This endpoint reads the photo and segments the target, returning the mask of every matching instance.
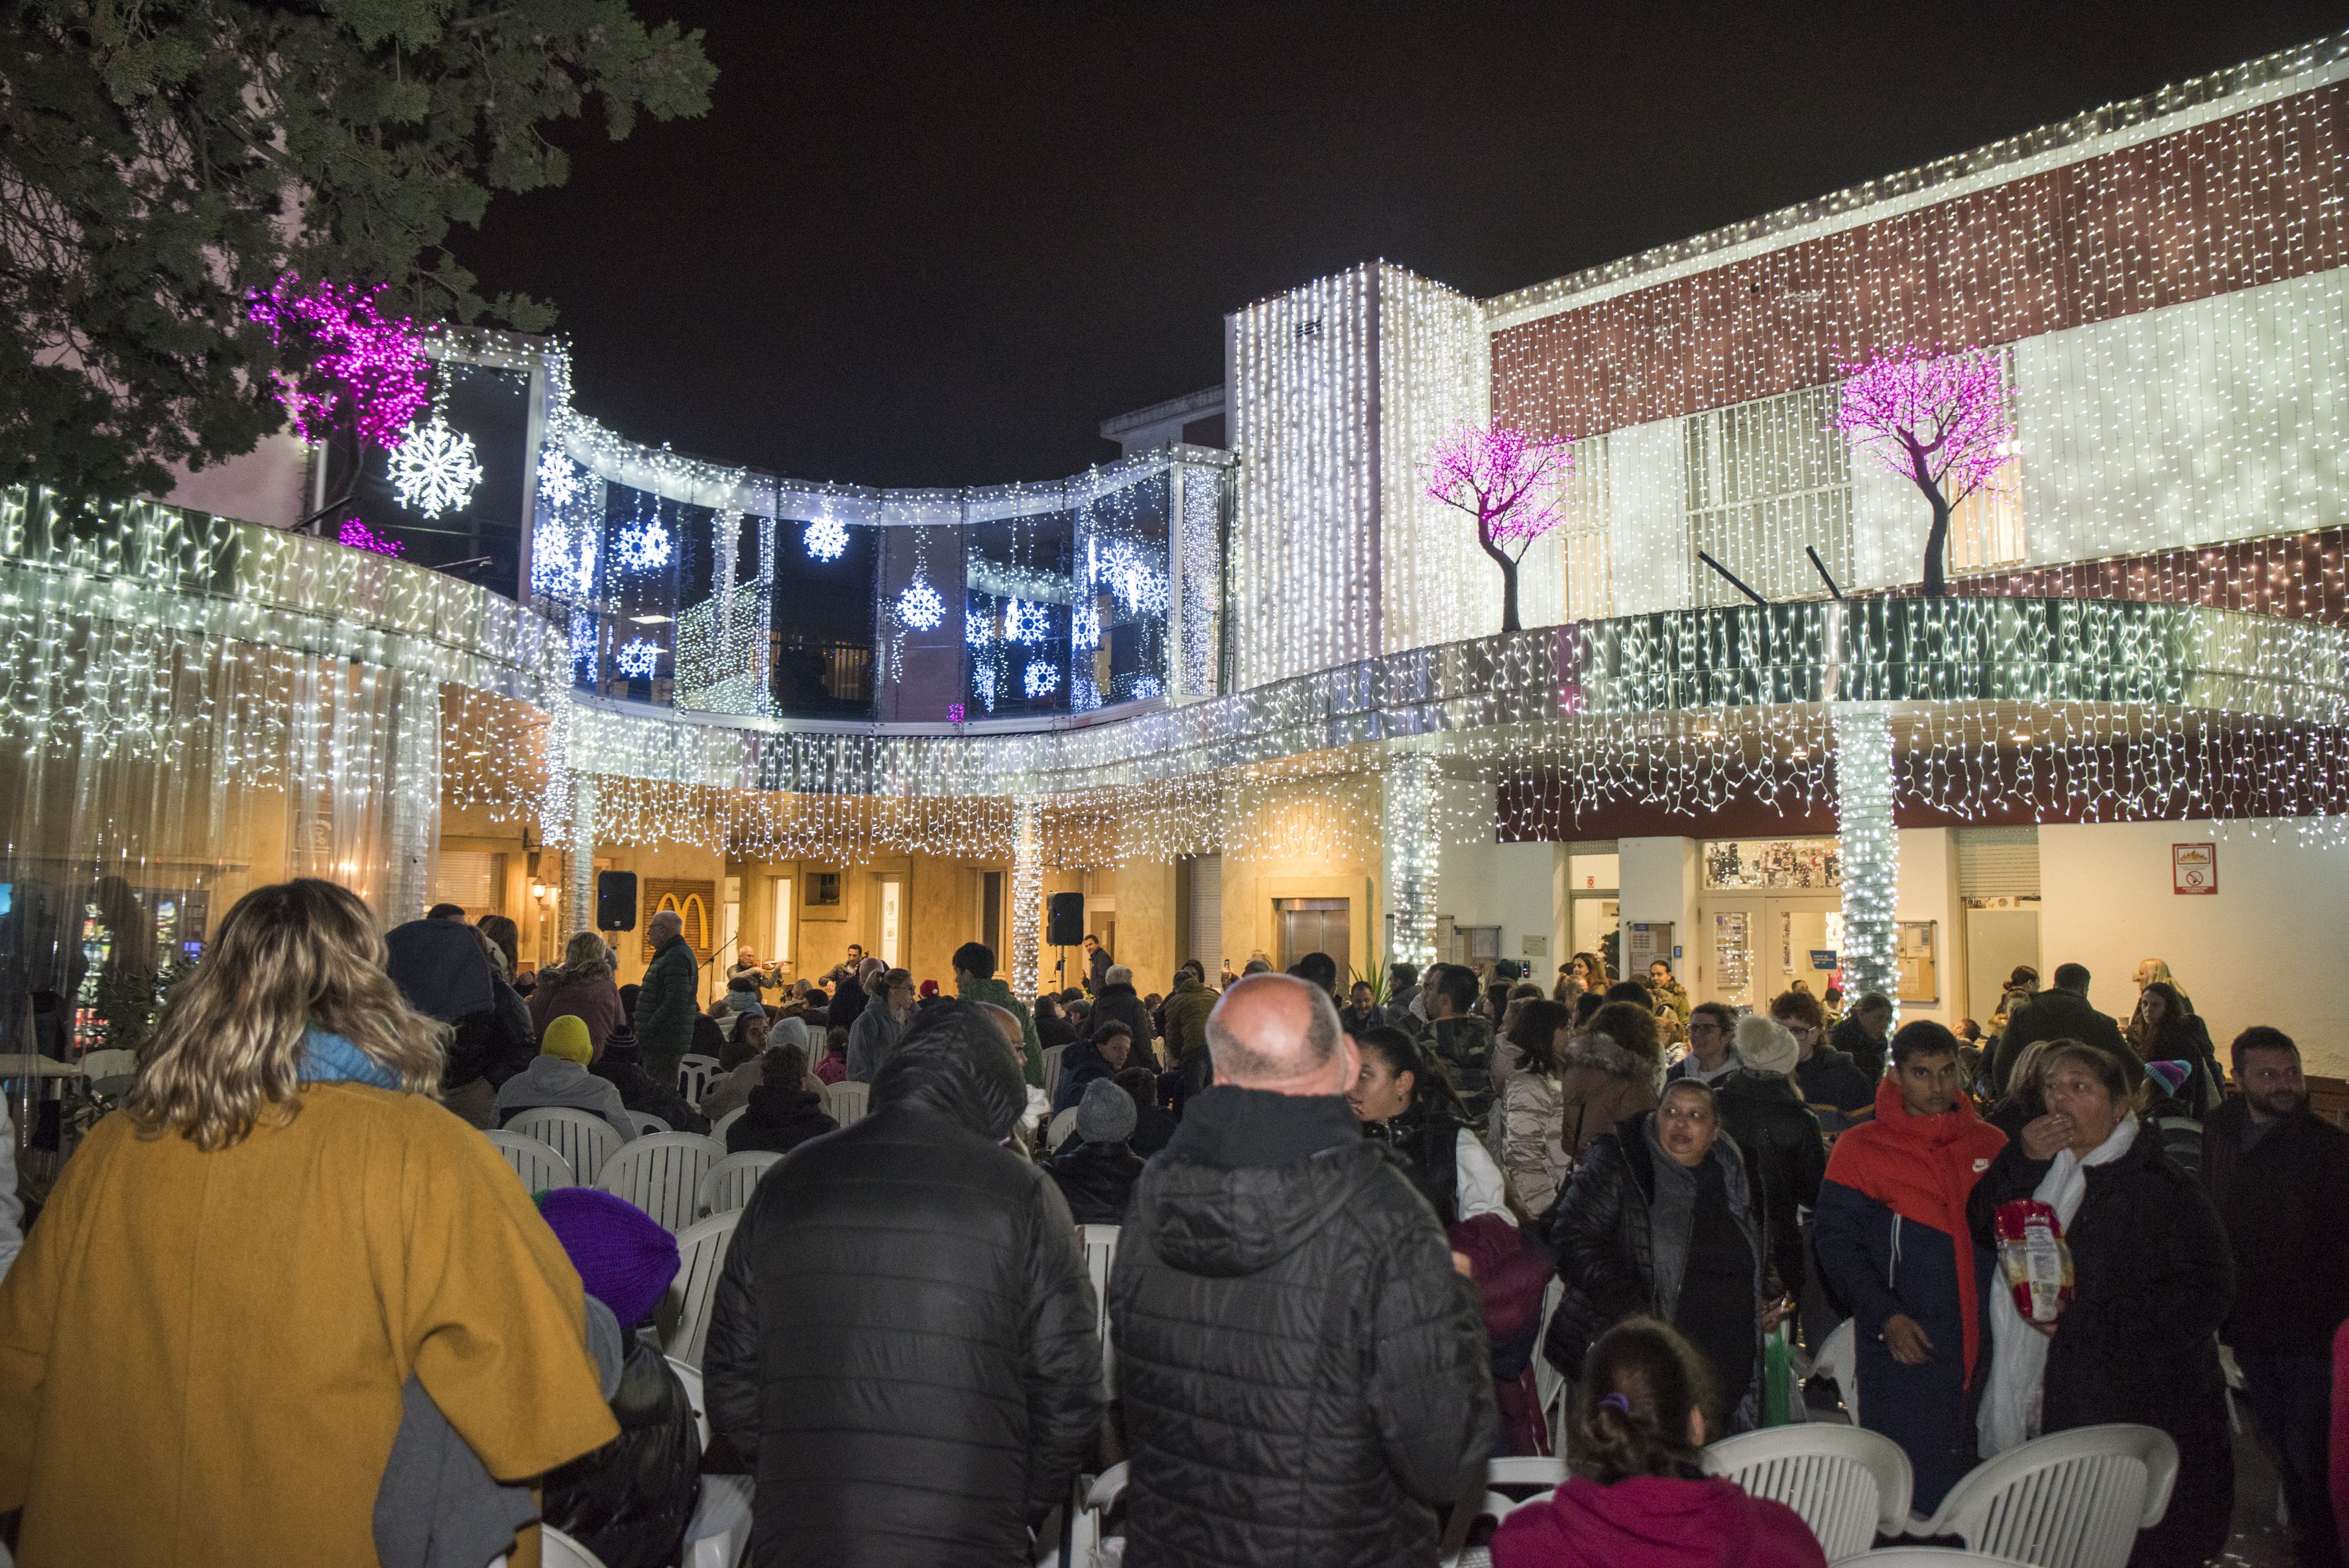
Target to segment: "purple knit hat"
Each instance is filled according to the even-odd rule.
[[[538,1197],[539,1209],[580,1274],[586,1292],[608,1306],[624,1328],[633,1327],[651,1315],[681,1264],[676,1239],[654,1219],[619,1197],[592,1188],[572,1187],[549,1191]]]
[[[2145,1064],[2147,1076],[2165,1098],[2178,1098],[2182,1096],[2184,1088],[2193,1073],[2193,1063],[2183,1060],[2156,1060]]]

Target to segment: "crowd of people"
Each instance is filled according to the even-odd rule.
[[[1497,1564],[1821,1563],[1799,1517],[1701,1470],[1702,1448],[1831,1396],[1794,1383],[1785,1354],[1849,1322],[1857,1372],[1843,1401],[1906,1451],[1927,1513],[1972,1465],[2044,1433],[2124,1420],[2162,1429],[2180,1453],[2172,1501],[2132,1561],[2200,1564],[2227,1540],[2235,1481],[2221,1345],[2278,1470],[2302,1562],[2339,1563],[2334,1493],[2349,1480],[2331,1388],[2349,1329],[2349,1134],[2313,1113],[2295,1042],[2265,1026],[2236,1033],[2225,1062],[2168,965],[2148,960],[2127,1025],[2095,1011],[2080,965],[2014,975],[1990,1031],[1896,1019],[1889,998],[1790,988],[1754,1013],[1691,999],[1665,960],[1626,980],[1597,952],[1574,954],[1547,990],[1509,966],[1403,965],[1345,985],[1328,954],[1217,973],[1186,962],[1156,994],[1091,937],[1081,986],[1021,997],[983,943],[953,953],[949,991],[856,949],[832,972],[790,982],[745,948],[705,1006],[700,963],[673,913],[648,923],[645,978],[626,987],[602,935],[574,935],[557,966],[521,971],[512,923],[442,906],[383,935],[347,890],[306,880],[249,893],[162,1011],[121,1109],[90,1130],[16,1253],[13,1193],[0,1202],[0,1494],[22,1563],[490,1562],[543,1517],[618,1568],[675,1563],[703,1474],[751,1477],[753,1563],[1027,1563],[1080,1475],[1125,1461],[1124,1557],[1133,1564],[1433,1563],[1444,1519],[1498,1454],[1564,1451],[1568,1481],[1493,1535]],[[480,1129],[549,1105],[587,1111],[633,1137],[638,1113],[780,1155],[743,1207],[714,1293],[703,1361],[709,1449],[649,1326],[681,1264],[675,1237],[622,1199],[587,1188],[528,1196]],[[2026,1207],[2061,1229],[2072,1283],[2054,1317],[2021,1309],[1998,1264],[2002,1236]],[[1103,1342],[1077,1226],[1120,1226]],[[1545,1359],[1571,1390],[1560,1432],[1537,1393]],[[866,1085],[867,1114],[842,1128],[825,1087]],[[706,1083],[679,1075],[688,1054],[719,1064]]]

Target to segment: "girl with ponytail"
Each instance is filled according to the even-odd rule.
[[[1500,1526],[1490,1543],[1495,1568],[1823,1568],[1825,1554],[1799,1516],[1783,1503],[1750,1496],[1732,1480],[1704,1475],[1702,1466],[1713,1376],[1702,1355],[1681,1334],[1651,1317],[1633,1316],[1610,1328],[1589,1348],[1574,1405],[1568,1445],[1569,1478],[1548,1500],[1517,1508]]]

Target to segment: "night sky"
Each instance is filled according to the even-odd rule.
[[[631,438],[803,478],[887,485],[946,485],[1055,478],[1116,454],[1096,433],[1102,418],[1221,381],[1224,313],[1317,276],[1381,255],[1482,297],[1512,290],[1907,168],[2343,28],[2349,5],[2306,3],[1822,6],[1093,5],[638,5],[639,15],[701,26],[719,74],[706,119],[639,128],[616,146],[590,123],[561,128],[574,167],[564,189],[496,201],[481,231],[454,246],[489,292],[525,289],[559,305],[583,409]]]

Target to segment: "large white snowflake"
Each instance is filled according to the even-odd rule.
[[[1042,603],[1014,598],[1007,606],[1005,627],[1007,638],[1023,644],[1040,644],[1049,637],[1050,630],[1049,614]]]
[[[559,446],[549,445],[543,449],[539,469],[538,491],[540,500],[550,509],[560,509],[573,503],[583,492],[582,470]]]
[[[849,540],[846,525],[834,519],[824,518],[810,521],[803,533],[803,544],[811,557],[820,562],[828,562],[837,559],[846,549]]]
[[[928,583],[926,578],[916,578],[900,594],[896,606],[899,619],[919,632],[935,629],[942,622],[946,606],[937,591]]]
[[[402,506],[430,520],[444,511],[463,510],[483,476],[471,437],[450,427],[437,407],[428,423],[410,429],[405,440],[388,455],[388,470],[396,493]]]
[[[624,675],[638,679],[648,678],[655,675],[662,650],[655,644],[640,637],[633,639],[617,649],[614,656],[614,663]]]
[[[1024,673],[1023,684],[1026,694],[1031,698],[1040,698],[1050,695],[1058,689],[1061,679],[1059,670],[1052,665],[1040,661],[1030,663]]]
[[[623,569],[632,573],[641,574],[664,569],[671,559],[671,542],[666,530],[655,519],[639,519],[623,529],[616,542],[616,557]]]

